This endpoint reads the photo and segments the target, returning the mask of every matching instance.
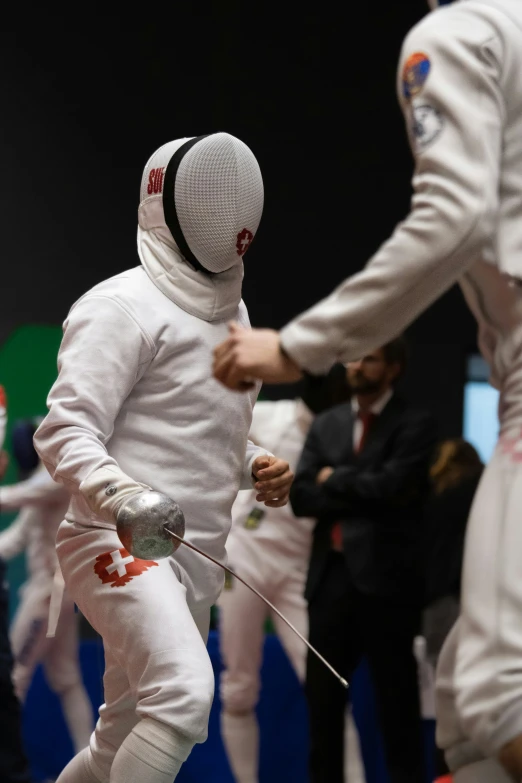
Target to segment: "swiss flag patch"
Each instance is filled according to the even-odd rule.
[[[98,556],[93,569],[100,579],[104,584],[109,584],[113,587],[120,587],[125,585],[135,577],[139,576],[150,568],[159,565],[154,561],[137,559],[130,555],[126,549],[122,548]]]
[[[245,228],[240,232],[239,232],[237,236],[236,247],[238,256],[243,256],[246,252],[250,246],[253,240],[254,236],[252,232]]]

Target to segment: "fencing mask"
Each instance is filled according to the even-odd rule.
[[[157,150],[148,161],[142,179],[139,217],[140,227],[160,229],[164,238],[167,229],[184,260],[202,274],[220,274],[239,264],[253,240],[261,218],[263,203],[263,184],[259,166],[251,150],[240,140],[226,133],[218,133],[209,135],[169,142]]]

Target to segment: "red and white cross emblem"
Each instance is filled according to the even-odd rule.
[[[254,236],[248,229],[244,228],[237,236],[236,246],[237,252],[239,256],[243,256],[246,252],[250,246],[253,240]]]
[[[150,568],[159,565],[155,561],[143,560],[137,559],[130,555],[126,549],[123,548],[97,556],[94,568],[95,572],[104,584],[109,583],[113,587],[118,587],[123,586]]]

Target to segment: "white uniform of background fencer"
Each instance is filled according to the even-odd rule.
[[[519,520],[522,503],[522,289],[517,282],[522,276],[522,4],[519,0],[462,0],[429,14],[406,38],[400,59],[398,89],[416,161],[411,212],[362,272],[346,281],[334,293],[282,330],[282,344],[300,366],[319,373],[336,361],[354,359],[397,334],[457,280],[478,322],[480,347],[491,368],[493,384],[500,390],[501,437],[496,452],[486,470],[471,515],[466,546],[461,621],[441,659],[439,682],[439,742],[449,750],[450,764],[455,767],[482,754],[494,756],[503,745],[522,732],[522,527]],[[414,94],[405,95],[403,77],[414,54],[424,55],[430,62],[428,77],[414,83]],[[454,721],[449,716],[453,707],[458,712]],[[448,654],[452,644],[458,647],[454,655]],[[454,658],[455,672],[449,665]]]
[[[75,612],[73,602],[66,593],[55,637],[51,639],[46,638],[49,604],[57,561],[55,546],[56,533],[68,507],[70,495],[63,486],[53,481],[44,467],[40,465],[27,480],[11,485],[0,487],[0,508],[4,511],[22,509],[10,526],[0,533],[0,557],[6,561],[25,551],[28,578],[20,591],[20,600],[10,632],[14,661],[13,680],[18,698],[23,704],[37,664],[42,663],[49,686],[59,696],[67,725],[76,752],[87,746],[93,725],[92,707],[83,684],[78,655],[79,642],[78,631],[78,616]]]
[[[308,612],[304,595],[315,519],[294,516],[290,504],[280,508],[268,508],[256,501],[256,490],[240,491],[232,511],[233,525],[227,544],[230,566],[273,603],[304,636],[308,636]],[[230,764],[237,783],[258,783],[259,729],[254,709],[258,701],[265,625],[268,610],[265,604],[240,582],[232,580],[230,588],[224,590],[219,601],[219,623],[221,651],[225,668],[221,675],[222,733]],[[254,442],[288,461],[291,469],[295,471],[314,415],[300,398],[275,401],[258,401],[254,407],[250,438]],[[274,612],[271,616],[277,634],[300,681],[305,679],[307,647]],[[348,780],[364,780],[357,733],[350,714]],[[257,524],[252,514],[254,508],[261,517]]]
[[[314,520],[294,517],[290,505],[271,509],[257,502],[255,489],[240,492],[233,508],[233,526],[227,544],[230,566],[263,594],[306,636],[308,631],[307,608],[304,594]],[[259,729],[254,710],[258,700],[264,636],[264,627],[268,611],[266,605],[240,582],[232,580],[230,587],[224,590],[219,601],[219,623],[221,651],[225,668],[221,675],[222,733],[230,764],[237,783],[256,783],[258,779]],[[313,415],[301,400],[287,400],[275,402],[261,401],[255,405],[250,435],[252,440],[287,460],[291,468],[295,470]],[[304,680],[307,648],[275,613],[272,618],[277,633],[300,680]],[[257,528],[252,528],[251,512],[255,509],[261,517]]]
[[[290,504],[281,508],[268,508],[256,501],[256,490],[247,490],[240,492],[233,508],[233,526],[227,544],[229,564],[266,596],[303,634],[307,634],[307,609],[304,594],[314,520],[294,517]],[[231,586],[222,593],[219,604],[220,639],[226,668],[221,677],[221,698],[224,706],[234,712],[251,711],[257,702],[260,684],[259,674],[264,636],[264,626],[268,610],[265,604],[243,585],[232,580]],[[260,401],[255,405],[250,437],[256,443],[286,459],[295,471],[313,415],[302,401],[289,399],[276,402]],[[307,648],[275,613],[272,618],[277,633],[299,678],[304,679]],[[252,527],[251,513],[255,508],[261,516],[256,528]]]
[[[5,438],[6,426],[7,420],[7,416],[5,404],[5,394],[4,390],[2,386],[0,386],[0,449],[3,446]]]
[[[248,325],[247,310],[241,301],[242,255],[259,224],[263,200],[262,179],[254,156],[243,143],[227,134],[215,134],[198,141],[182,158],[172,191],[164,196],[174,200],[179,222],[191,249],[212,275],[194,269],[183,260],[166,222],[162,198],[168,164],[186,140],[170,142],[151,157],[143,175],[139,213],[138,250],[142,265],[95,286],[73,306],[66,321],[59,356],[59,376],[49,395],[49,413],[35,436],[36,447],[52,476],[70,489],[73,499],[57,537],[58,556],[68,590],[90,623],[104,638],[106,666],[104,679],[105,699],[89,753],[72,761],[60,777],[60,782],[109,781],[118,783],[172,781],[195,743],[205,741],[215,679],[205,645],[211,605],[217,600],[223,584],[223,570],[183,546],[172,557],[158,562],[136,561],[123,550],[115,530],[113,502],[130,483],[133,492],[148,486],[177,500],[185,514],[187,539],[223,563],[233,501],[240,487],[250,487],[253,459],[266,452],[247,441],[257,389],[242,396],[226,391],[210,375],[212,348],[225,338],[231,317]]]

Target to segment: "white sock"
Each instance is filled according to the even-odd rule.
[[[488,759],[465,766],[453,773],[453,783],[512,783],[512,780],[497,761],[492,759]]]
[[[111,768],[110,783],[173,783],[183,763],[193,746],[171,728],[150,718],[144,718],[134,728],[123,742],[116,754]]]
[[[94,771],[91,752],[88,746],[75,756],[63,770],[55,783],[109,783],[109,779],[101,776]]]
[[[57,694],[59,695],[64,715],[74,747],[76,753],[87,747],[94,727],[93,713],[91,703],[83,685],[79,683]]]
[[[348,707],[345,716],[345,732],[344,736],[345,740],[345,767],[344,772],[347,783],[365,783],[366,781],[364,762],[363,762],[358,731],[350,707]]]
[[[235,715],[223,711],[221,715],[221,732],[230,765],[237,783],[258,783],[259,747],[259,728],[256,716],[253,711],[243,715]]]

